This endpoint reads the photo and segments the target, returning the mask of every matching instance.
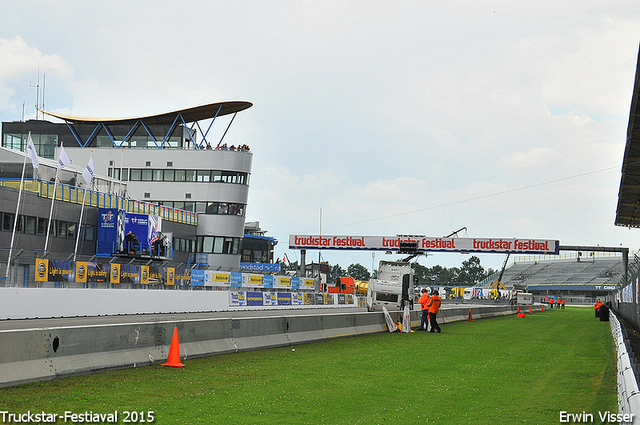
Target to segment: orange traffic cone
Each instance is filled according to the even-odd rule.
[[[520,313],[520,308],[518,305],[517,309],[517,313]]]
[[[473,321],[472,316],[472,311],[470,308],[469,312],[469,316],[467,321]]]
[[[530,306],[530,313],[532,313],[532,306]]]
[[[517,315],[518,318],[523,318],[525,317],[525,313],[522,313],[518,312]]]
[[[162,366],[173,367],[185,367],[186,365],[180,363],[179,341],[178,334],[178,329],[176,326],[174,329],[172,340],[170,347],[168,358],[166,363],[162,364]]]

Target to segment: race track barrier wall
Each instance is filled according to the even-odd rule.
[[[0,386],[7,386],[93,372],[108,369],[127,368],[160,363],[166,360],[174,328],[178,327],[180,344],[180,356],[183,361],[190,358],[293,345],[341,337],[388,331],[382,312],[331,313],[307,308],[295,315],[279,316],[266,316],[257,311],[255,317],[190,319],[179,321],[152,321],[143,315],[132,317],[130,323],[77,326],[48,327],[0,331]],[[516,306],[473,307],[473,319],[513,314],[516,310]],[[469,310],[467,306],[463,307],[442,308],[438,316],[438,323],[445,323],[467,319]],[[420,310],[413,310],[411,314],[412,326],[420,326]]]
[[[611,311],[610,316],[610,325],[616,347],[617,357],[617,378],[618,396],[619,414],[633,414],[631,424],[640,424],[640,393],[636,378],[626,346],[621,326],[615,314]]]

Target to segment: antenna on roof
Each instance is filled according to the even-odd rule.
[[[36,89],[36,101],[35,105],[36,113],[36,117],[35,115],[36,120],[38,120],[39,102],[39,89],[40,85],[39,76],[39,61],[38,64],[38,78],[37,83],[35,86],[32,84],[30,84],[30,87],[35,87]]]

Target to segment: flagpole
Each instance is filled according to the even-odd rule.
[[[56,173],[54,181],[54,187],[52,200],[50,210],[47,232],[45,241],[44,252],[45,256],[47,252],[47,251],[49,236],[50,236],[50,232],[52,225],[52,221],[51,223],[53,210],[56,194],[57,186],[58,174],[60,167],[58,167]]]
[[[93,180],[93,176],[91,175],[91,182],[87,182],[89,187],[84,189],[83,199],[79,223],[77,231],[74,253],[73,261],[75,262],[76,260],[80,235],[82,227],[83,212],[85,207],[85,203],[87,191],[91,189]],[[89,164],[91,164],[91,173],[93,175],[92,154]],[[83,178],[86,178],[84,172],[83,173]],[[86,167],[89,168],[89,165]]]
[[[76,261],[78,246],[80,234],[81,233],[82,223],[83,214],[85,203],[87,189],[88,190],[90,189],[86,188],[84,190],[82,205],[81,209],[80,220],[77,231],[75,247],[73,260],[74,262]]]
[[[63,147],[63,143],[61,140],[60,146],[60,150],[55,178],[54,181],[54,188],[52,201],[50,210],[48,226],[44,249],[44,255],[47,255],[47,250],[50,232],[52,225],[52,215],[56,196],[58,177],[60,169],[71,163]]]
[[[22,170],[21,181],[19,189],[19,193],[17,202],[13,228],[12,235],[7,262],[6,273],[6,279],[8,283],[10,272],[10,265],[16,231],[21,197],[23,187],[26,164],[28,145],[25,149],[25,156],[23,162],[23,166]],[[30,131],[29,136],[30,138]]]

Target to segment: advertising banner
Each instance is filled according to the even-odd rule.
[[[120,264],[120,276],[119,283],[126,284],[136,284],[140,282],[139,275],[139,267],[141,266],[125,264]]]
[[[291,305],[291,293],[278,292],[277,295],[277,304],[280,305]]]
[[[230,275],[230,286],[233,287],[241,287],[243,278],[242,277],[242,273],[238,272],[231,272]]]
[[[140,266],[140,284],[147,285],[149,284],[149,266],[143,265],[144,266]]]
[[[113,252],[117,250],[116,245],[118,234],[118,210],[114,208],[99,208],[98,220],[97,237],[96,254],[99,255],[110,256]]]
[[[263,284],[264,288],[273,288],[274,284],[274,276],[272,275],[265,275],[263,278]]]
[[[316,303],[316,298],[318,294],[310,293],[304,293],[303,295],[304,305],[315,305]]]
[[[299,292],[296,292],[291,294],[292,300],[292,305],[303,305],[304,303],[303,294]]]
[[[166,268],[166,284],[169,285],[174,285],[175,283],[175,268]]]
[[[299,289],[300,287],[300,278],[296,276],[291,278],[291,288],[294,289]]]
[[[113,262],[110,266],[110,283],[120,283],[120,264],[114,263]]]
[[[88,266],[87,262],[83,262],[79,261],[75,263],[75,282],[80,283],[87,283],[87,278]]]
[[[306,289],[314,289],[315,283],[314,279],[310,278],[302,278],[301,281],[301,288]]]
[[[263,276],[261,275],[249,274],[243,274],[242,276],[243,286],[250,287],[262,287],[263,285]]]
[[[467,252],[490,253],[541,254],[552,254],[557,255],[559,251],[559,240],[533,239],[476,238],[450,238],[421,236],[417,237],[403,236],[348,236],[342,235],[338,236],[322,235],[289,235],[289,249],[330,249],[399,251],[401,244],[414,245],[417,252]]]
[[[68,282],[72,281],[75,270],[72,266],[72,262],[63,260],[48,260],[48,282]]]
[[[266,306],[273,306],[277,305],[276,293],[274,292],[263,292],[263,304]]]
[[[87,262],[87,277],[88,283],[102,283],[107,282],[109,278],[110,264],[106,263],[107,264],[92,262]]]
[[[191,283],[191,277],[189,269],[182,268],[178,268],[176,269],[175,270],[175,284],[184,286],[192,284]]]
[[[35,282],[44,282],[48,281],[48,259],[41,259],[37,258],[35,266]]]
[[[246,304],[246,299],[245,292],[229,292],[230,300],[230,306],[245,306]]]
[[[247,272],[279,272],[281,269],[281,265],[278,263],[240,263],[240,271]]]
[[[277,286],[290,288],[291,286],[291,278],[289,277],[280,276],[276,276],[276,282]]]
[[[226,272],[214,272],[213,275],[213,281],[214,285],[218,286],[222,286],[229,285],[230,283],[230,273]]]
[[[262,292],[246,292],[246,297],[247,305],[250,306],[262,306],[263,304],[263,297]]]
[[[205,284],[205,270],[193,269],[191,272],[191,285],[194,286],[204,286]]]

